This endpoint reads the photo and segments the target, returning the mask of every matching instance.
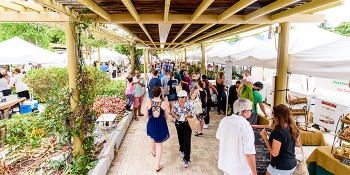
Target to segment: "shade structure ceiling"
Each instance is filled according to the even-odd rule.
[[[273,24],[284,22],[298,22],[302,23],[319,22],[323,22],[325,16],[313,13],[315,12],[343,4],[343,0],[33,0],[37,3],[53,11],[59,12],[71,17],[72,14],[77,14],[99,23],[106,23],[117,24],[128,32],[139,43],[155,48],[160,48],[160,46],[173,49],[180,48],[185,44],[192,44],[208,42]],[[5,13],[1,8],[7,9],[0,2],[0,14]],[[0,16],[0,22],[4,20]],[[22,0],[12,0],[14,2]],[[0,0],[2,2],[7,0]]]

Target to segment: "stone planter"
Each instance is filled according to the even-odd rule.
[[[114,149],[118,149],[119,148],[128,128],[131,122],[133,117],[133,113],[129,111],[128,112],[129,114],[125,117],[118,123],[117,128],[114,135],[110,138],[110,144],[114,146],[114,148],[111,148],[107,143],[106,145],[102,150],[99,156],[98,157],[98,161],[94,169],[90,170],[88,174],[91,175],[106,175],[113,160],[115,155],[115,153]]]

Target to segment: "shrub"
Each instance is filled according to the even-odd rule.
[[[124,80],[114,80],[104,85],[101,95],[105,97],[109,97],[116,96],[122,98],[126,98],[125,93],[126,88],[126,84]]]

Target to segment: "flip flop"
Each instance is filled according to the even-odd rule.
[[[164,166],[160,166],[157,170],[156,168],[156,172],[160,172],[160,171],[163,167]]]
[[[198,133],[198,130],[197,132],[196,130],[194,135],[198,137],[199,136],[204,134],[202,133]]]
[[[138,114],[138,116],[145,116],[142,114]]]
[[[152,150],[151,153],[154,158],[155,156],[156,158],[156,154],[153,154]]]

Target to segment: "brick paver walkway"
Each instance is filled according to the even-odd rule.
[[[181,175],[185,174],[192,175],[212,175],[223,174],[222,171],[217,168],[218,152],[219,143],[215,136],[219,122],[222,116],[215,115],[217,112],[211,112],[211,121],[209,129],[204,129],[203,132],[205,134],[200,137],[195,137],[192,133],[192,142],[191,161],[189,168],[185,169],[181,160],[179,153],[179,149],[177,135],[175,127],[170,118],[168,120],[168,124],[170,132],[170,137],[163,145],[163,154],[161,163],[163,164],[164,168],[158,173],[155,172],[155,165],[156,159],[152,156],[150,151],[151,149],[149,138],[146,133],[146,126],[147,120],[143,118],[141,121],[133,121],[130,126],[120,148],[120,150],[113,161],[108,173],[108,175],[149,175],[153,174],[176,175]]]

